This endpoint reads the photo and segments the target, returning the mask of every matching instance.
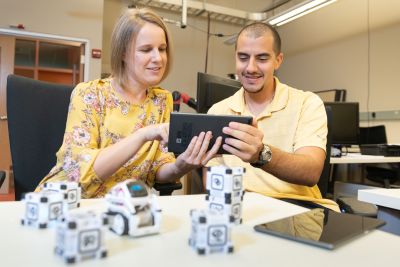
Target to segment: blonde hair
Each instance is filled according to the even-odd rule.
[[[121,16],[114,27],[111,39],[111,74],[121,86],[126,86],[128,79],[128,75],[124,59],[126,55],[135,43],[138,34],[145,23],[151,23],[159,27],[164,30],[167,45],[166,52],[168,58],[165,71],[160,81],[166,78],[170,70],[172,64],[171,41],[170,35],[165,24],[160,16],[148,8],[142,8],[140,9],[127,9]]]

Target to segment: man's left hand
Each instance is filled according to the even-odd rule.
[[[237,156],[241,159],[246,162],[254,162],[258,160],[259,154],[263,146],[263,139],[264,135],[263,132],[258,129],[256,121],[254,117],[252,125],[245,124],[234,122],[230,122],[228,127],[223,127],[223,133],[233,137],[234,138],[226,138],[222,148],[224,149],[232,154]]]

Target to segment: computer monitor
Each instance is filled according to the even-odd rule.
[[[354,144],[359,144],[359,102],[324,102],[325,106],[331,107],[332,113],[332,123],[331,127],[332,133],[332,145],[344,145],[346,146]]]
[[[206,113],[212,105],[232,95],[241,88],[241,82],[231,79],[219,77],[217,76],[199,72],[197,79],[197,113]]]

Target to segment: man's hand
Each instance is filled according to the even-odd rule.
[[[264,134],[257,127],[257,123],[254,117],[252,125],[245,124],[234,122],[230,122],[228,127],[223,127],[223,133],[231,136],[235,138],[226,138],[222,148],[246,162],[253,162],[257,161],[260,152],[263,146],[263,138]]]

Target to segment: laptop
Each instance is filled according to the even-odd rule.
[[[350,214],[340,213],[325,209],[319,209],[319,208],[278,220],[253,226],[256,231],[312,245],[331,250],[355,238],[363,235],[373,229],[378,228],[384,225],[385,221],[373,218]]]
[[[222,131],[223,127],[228,126],[231,121],[247,124],[252,124],[252,117],[246,116],[224,115],[197,114],[189,113],[171,112],[169,134],[168,147],[168,151],[177,154],[183,153],[187,148],[193,137],[198,135],[202,132],[212,131],[213,136],[209,145],[209,149],[211,149],[215,142],[218,136],[222,136],[223,138],[222,144],[227,136]],[[221,146],[217,154],[227,154],[228,152],[224,150]]]

